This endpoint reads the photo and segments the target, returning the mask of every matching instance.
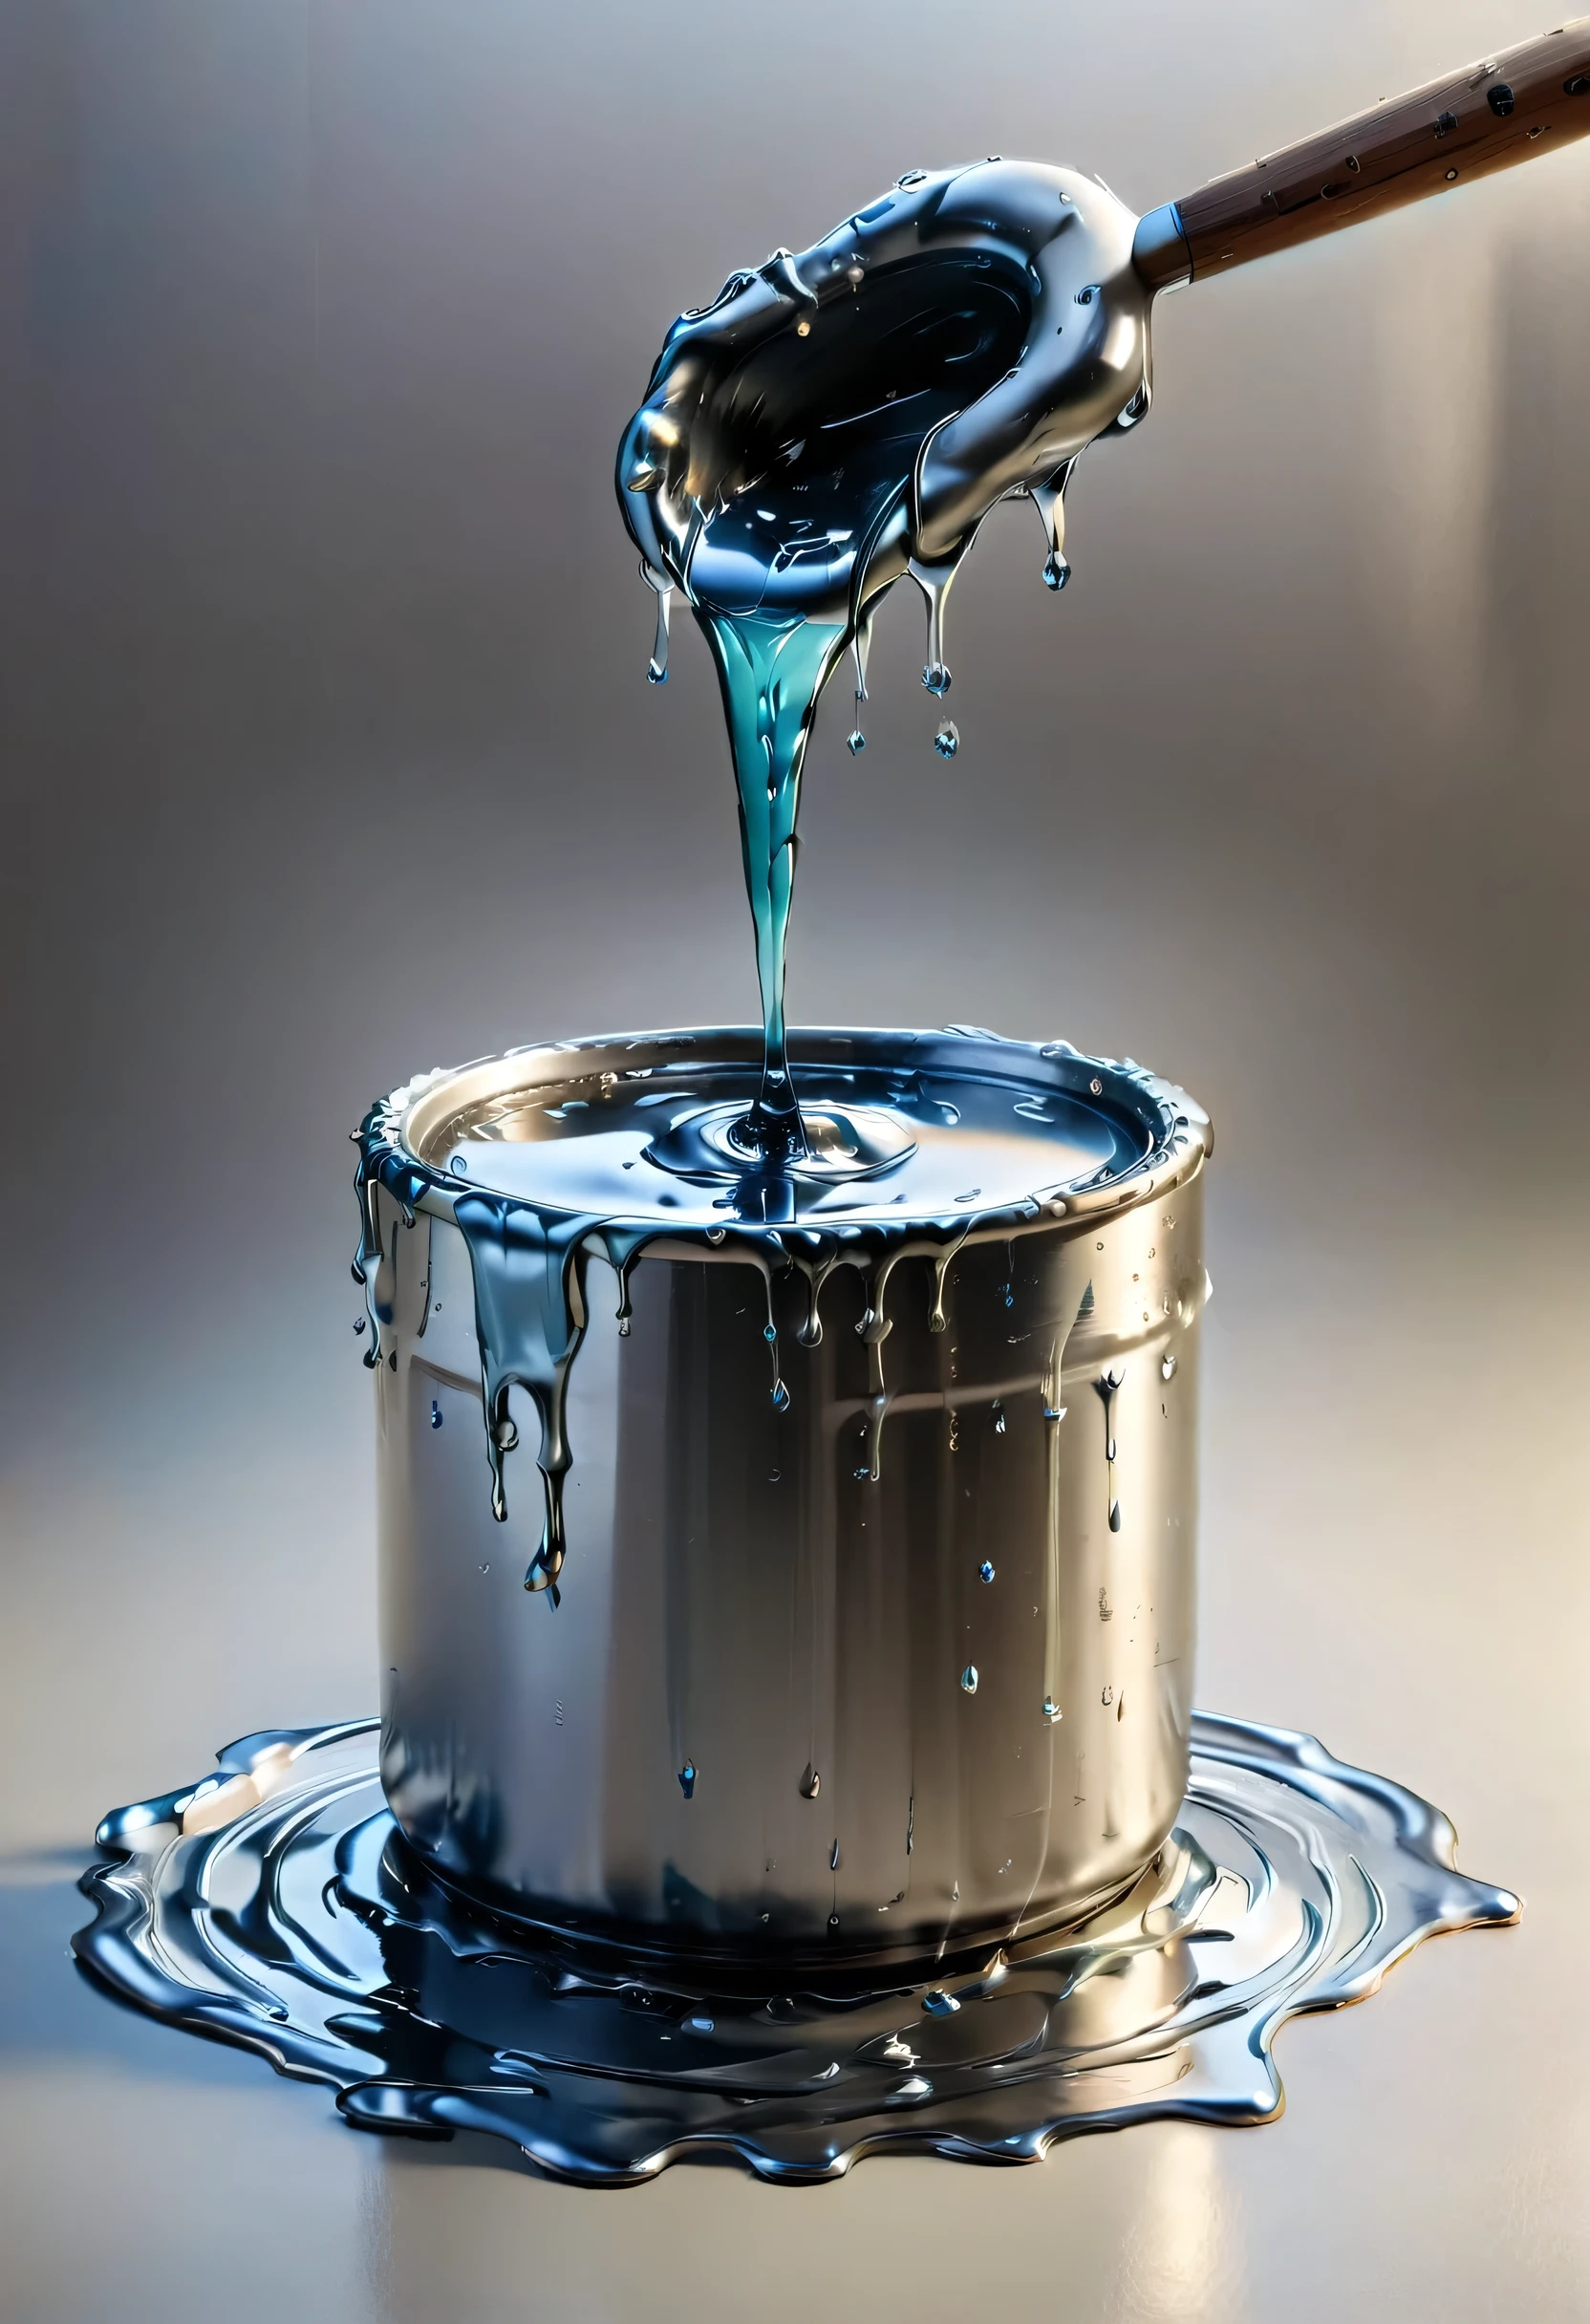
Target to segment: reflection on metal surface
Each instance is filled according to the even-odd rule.
[[[768,2179],[833,2179],[861,2155],[894,2143],[978,2161],[1032,2162],[1060,2137],[1170,2115],[1239,2125],[1270,2119],[1282,2102],[1270,2042],[1287,2017],[1361,1999],[1426,1935],[1516,1918],[1515,1897],[1455,1873],[1453,1829],[1439,1812],[1391,1781],[1340,1764],[1309,1737],[1203,1714],[1194,1719],[1191,1786],[1174,1832],[1131,1890],[1071,1930],[963,1957],[921,1984],[834,1978],[782,1985],[744,1969],[686,1979],[678,1967],[575,1947],[483,1912],[430,1878],[396,1831],[376,1779],[375,1724],[250,1736],[221,1754],[223,1778],[247,1777],[271,1753],[269,1795],[204,1833],[179,1831],[175,1795],[107,1816],[98,1839],[114,1856],[83,1878],[98,1917],[73,1940],[78,1956],[114,1992],[171,2023],[261,2052],[282,2073],[330,2085],[355,2125],[436,2139],[465,2129],[506,2140],[552,2174],[591,2182],[639,2181],[695,2151],[729,2149]]]

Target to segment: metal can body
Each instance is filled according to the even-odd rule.
[[[1197,1317],[1203,1298],[1201,1145],[1175,1169],[1007,1238],[967,1242],[948,1267],[936,1330],[930,1261],[906,1258],[889,1277],[883,1388],[864,1336],[866,1286],[843,1265],[822,1286],[820,1345],[786,1347],[787,1409],[769,1402],[763,1283],[734,1257],[668,1245],[634,1263],[628,1335],[612,1320],[613,1275],[593,1258],[585,1280],[589,1323],[568,1389],[567,1568],[557,1607],[525,1595],[542,1511],[526,1492],[492,1518],[468,1256],[459,1226],[424,1206],[392,1240],[389,1352],[376,1369],[384,1785],[399,1827],[439,1871],[525,1917],[630,1945],[785,1959],[918,1958],[1077,1918],[1135,1877],[1169,1832],[1184,1795],[1193,1673]],[[775,1313],[791,1342],[804,1287],[774,1278]]]

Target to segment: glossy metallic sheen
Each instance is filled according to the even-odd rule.
[[[1078,1918],[1135,1879],[1171,1829],[1185,1791],[1192,1683],[1197,1320],[1206,1293],[1200,1214],[1208,1123],[1183,1095],[1134,1068],[958,1034],[917,1038],[953,1065],[1097,1088],[1126,1112],[1163,1108],[1182,1144],[1018,1227],[969,1238],[947,1273],[944,1330],[931,1331],[932,1264],[903,1259],[890,1281],[887,1403],[874,1478],[864,1281],[842,1265],[823,1286],[821,1345],[797,1344],[805,1289],[792,1275],[772,1280],[790,1409],[769,1406],[764,1292],[753,1266],[698,1241],[649,1247],[631,1276],[632,1331],[620,1338],[600,1260],[590,1264],[588,1332],[569,1385],[568,1566],[558,1608],[525,1595],[541,1513],[522,1491],[501,1525],[490,1515],[468,1256],[457,1226],[422,1198],[414,1233],[398,1233],[389,1358],[377,1367],[384,1787],[400,1827],[439,1872],[526,1917],[638,1946],[784,1959],[919,1958]],[[558,1084],[608,1061],[588,1044],[467,1067],[469,1094]],[[424,1120],[447,1113],[445,1086],[426,1084]],[[644,1066],[651,1052],[616,1040],[613,1060]]]

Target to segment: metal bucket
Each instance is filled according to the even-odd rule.
[[[559,1605],[525,1595],[540,1530],[539,1496],[512,1495],[506,1522],[493,1519],[471,1266],[436,1150],[461,1105],[523,1090],[538,1098],[665,1060],[677,1036],[637,1036],[520,1051],[398,1092],[383,1116],[408,1178],[369,1189],[383,1270],[377,1394],[383,1787],[402,1833],[440,1874],[520,1917],[628,1947],[784,1963],[927,1959],[1080,1918],[1136,1878],[1168,1835],[1184,1796],[1192,1688],[1197,1320],[1206,1293],[1200,1215],[1208,1121],[1182,1092],[1133,1067],[967,1035],[808,1034],[792,1037],[794,1065],[907,1042],[944,1069],[1090,1096],[1132,1124],[1140,1160],[958,1250],[943,1278],[943,1328],[932,1329],[933,1268],[905,1258],[889,1277],[887,1368],[864,1338],[868,1285],[842,1265],[822,1285],[820,1345],[795,1343],[807,1287],[773,1274],[788,1409],[769,1405],[764,1285],[742,1260],[699,1239],[652,1245],[633,1265],[626,1337],[598,1256],[585,1276],[588,1328],[568,1384],[567,1560]],[[757,1036],[713,1032],[698,1044],[750,1060]]]

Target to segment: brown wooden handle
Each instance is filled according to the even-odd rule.
[[[1139,269],[1154,288],[1211,275],[1498,170],[1590,133],[1590,16],[1415,90],[1216,181],[1143,220],[1134,254]]]

